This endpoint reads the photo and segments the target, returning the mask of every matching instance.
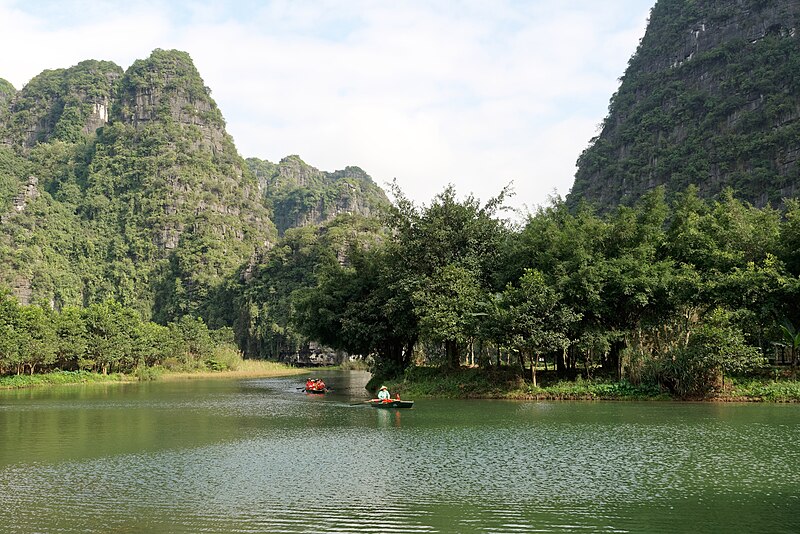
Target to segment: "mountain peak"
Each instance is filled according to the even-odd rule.
[[[652,10],[647,30],[621,81],[620,88],[612,98],[601,132],[578,159],[578,170],[567,202],[572,205],[584,199],[604,211],[618,204],[631,204],[648,191],[663,185],[669,194],[685,190],[690,185],[696,185],[702,198],[715,198],[730,186],[737,196],[757,206],[776,205],[800,192],[800,48],[800,0],[782,0],[697,2],[684,0],[659,0]]]
[[[189,54],[183,51],[155,49],[147,59],[135,61],[127,70],[120,83],[119,104],[115,109],[115,119],[131,124],[140,129],[153,122],[171,123],[183,126],[195,126],[199,128],[207,145],[218,148],[225,135],[225,122],[219,109],[210,95],[210,90],[204,83]]]

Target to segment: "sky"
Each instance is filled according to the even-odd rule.
[[[352,165],[361,167],[383,188],[394,179],[407,197],[424,206],[451,183],[461,199],[471,194],[485,203],[510,183],[515,194],[506,204],[520,215],[547,204],[553,196],[567,196],[573,183],[576,160],[597,133],[620,79],[644,32],[653,0],[405,0],[250,0],[236,1],[0,0],[0,76],[19,89],[43,70],[70,67],[85,59],[111,60],[125,69],[157,48],[187,51],[220,109],[240,154],[276,162],[293,153],[320,170],[333,171]]]

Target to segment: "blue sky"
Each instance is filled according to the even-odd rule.
[[[653,0],[579,0],[407,1],[329,0],[235,1],[24,1],[0,0],[0,75],[19,89],[43,69],[68,67],[86,59],[111,60],[124,68],[158,48],[188,51],[227,121],[227,127],[242,155],[277,161],[289,154],[298,154],[308,163],[328,172],[357,164],[383,186],[394,178],[409,197],[423,205],[451,182],[461,196],[472,193],[485,202],[512,181],[515,194],[508,205],[522,210],[546,203],[550,194],[567,195],[572,184],[576,161],[606,115],[608,103],[644,31]]]

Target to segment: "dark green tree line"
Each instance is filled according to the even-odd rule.
[[[681,395],[701,394],[723,381],[725,374],[751,372],[777,353],[787,349],[781,324],[799,324],[795,302],[798,290],[793,229],[797,208],[792,202],[785,216],[769,208],[757,209],[726,192],[717,201],[701,201],[692,187],[668,204],[662,189],[653,190],[632,207],[622,206],[602,216],[583,206],[571,212],[559,198],[529,216],[524,228],[511,228],[496,215],[503,195],[482,207],[473,197],[458,201],[451,186],[426,206],[416,207],[397,190],[395,207],[386,221],[388,237],[370,250],[351,250],[348,265],[330,264],[312,287],[295,292],[293,324],[307,337],[349,352],[374,355],[378,374],[395,375],[414,363],[451,367],[475,361],[484,366],[499,364],[502,350],[533,380],[540,360],[551,361],[563,376],[600,373],[618,379],[656,383]],[[474,360],[468,356],[477,346],[482,356]]]
[[[113,301],[94,304],[84,308],[66,307],[59,311],[36,305],[22,305],[7,293],[0,293],[0,375],[43,372],[58,370],[66,371],[83,370],[105,373],[115,372],[130,373],[142,368],[158,366],[187,369],[220,368],[219,350],[234,350],[232,330],[210,331],[201,319],[186,316],[165,326],[142,320],[136,311]]]

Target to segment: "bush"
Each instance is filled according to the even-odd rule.
[[[675,348],[658,358],[645,362],[642,376],[649,378],[650,383],[661,385],[677,395],[683,397],[707,396],[724,382],[724,374],[751,372],[765,366],[765,360],[758,348],[748,345],[743,332],[730,323],[730,313],[718,307],[710,313],[696,329],[685,347]]]
[[[158,380],[163,373],[165,368],[159,366],[147,367],[149,366],[140,365],[134,370],[134,374],[138,381],[154,381]]]
[[[204,361],[205,365],[208,369],[213,371],[238,370],[241,366],[243,360],[239,351],[234,345],[226,344],[217,346],[213,350],[211,356]]]

